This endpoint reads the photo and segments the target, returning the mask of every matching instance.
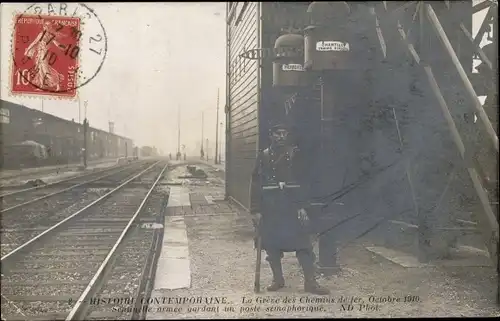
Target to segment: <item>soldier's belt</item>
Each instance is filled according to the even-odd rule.
[[[287,184],[283,182],[280,182],[276,185],[263,186],[262,189],[266,190],[277,189],[294,188],[300,188],[301,186],[297,184]]]

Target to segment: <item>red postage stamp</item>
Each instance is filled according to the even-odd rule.
[[[17,15],[15,18],[12,54],[13,60],[11,72],[11,90],[12,94],[47,95],[71,98],[76,97],[79,63],[80,17],[27,15]]]

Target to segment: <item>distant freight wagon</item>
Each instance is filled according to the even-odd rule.
[[[140,156],[143,157],[153,157],[158,156],[158,152],[156,148],[157,147],[146,146],[142,146],[140,150]]]
[[[3,151],[17,149],[6,146],[15,146],[27,141],[31,141],[44,146],[48,157],[36,157],[44,160],[36,162],[48,165],[75,163],[81,162],[84,144],[83,125],[76,122],[67,120],[33,109],[28,108],[24,106],[1,100],[0,110],[1,114],[0,120],[1,124],[0,147]],[[133,143],[131,139],[101,130],[89,127],[87,134],[87,160],[93,160],[123,157],[132,154]],[[1,165],[5,168],[19,167],[21,163],[34,163],[33,159],[23,161],[4,155]]]

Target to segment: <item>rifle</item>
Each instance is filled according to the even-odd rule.
[[[260,222],[257,222],[255,226],[256,234],[256,242],[257,256],[255,270],[254,290],[255,294],[260,292],[260,277],[261,259],[261,255],[262,249],[260,231]]]

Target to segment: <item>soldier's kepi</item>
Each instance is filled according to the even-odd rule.
[[[277,122],[270,130],[271,146],[259,153],[252,176],[251,185],[251,212],[259,223],[259,233],[262,247],[267,253],[267,260],[270,264],[273,275],[273,282],[266,290],[271,291],[277,291],[285,286],[281,261],[284,252],[295,252],[304,274],[304,288],[306,292],[322,295],[329,294],[328,290],[319,286],[316,280],[314,267],[315,257],[312,247],[307,226],[308,217],[305,209],[309,201],[309,189],[306,183],[306,175],[308,167],[301,156],[300,150],[289,142],[287,125]]]

